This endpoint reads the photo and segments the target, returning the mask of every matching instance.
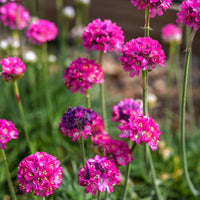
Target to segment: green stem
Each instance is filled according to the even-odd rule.
[[[42,197],[42,200],[45,200],[45,197]]]
[[[144,25],[145,33],[145,37],[149,37],[150,31],[150,15],[149,6],[146,6],[145,11],[145,27]]]
[[[103,200],[107,200],[108,196],[108,191],[106,189],[105,194],[105,199]]]
[[[81,155],[82,159],[81,157],[82,161],[82,164],[84,167],[85,163],[85,151],[84,142],[84,138],[82,137],[80,137],[80,143]]]
[[[16,79],[14,82],[13,80],[14,91],[15,95],[19,108],[21,116],[21,119],[22,121],[25,134],[25,137],[31,153],[34,153],[34,150],[32,144],[31,144],[28,132],[28,130],[24,115],[23,107],[21,102],[18,86]]]
[[[195,188],[190,178],[188,170],[186,154],[185,137],[185,116],[186,100],[186,96],[187,86],[189,67],[190,65],[191,49],[192,44],[196,31],[192,30],[194,31],[191,34],[190,41],[189,39],[188,45],[186,51],[185,65],[184,78],[182,94],[182,98],[181,113],[181,146],[182,158],[184,174],[186,179],[186,181],[190,189],[194,196],[200,195],[199,194],[199,193]]]
[[[6,171],[7,179],[9,187],[10,192],[11,194],[12,200],[17,200],[16,196],[12,182],[8,166],[6,157],[5,152],[4,150],[0,148],[0,151],[3,161]]]
[[[101,192],[99,190],[97,193],[97,200],[101,200]]]
[[[91,108],[90,95],[88,88],[86,91],[86,96],[85,94],[86,98],[86,104],[87,108]]]

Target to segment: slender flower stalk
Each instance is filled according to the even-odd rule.
[[[90,96],[89,89],[86,90],[86,96],[85,94],[86,98],[86,104],[87,108],[90,108],[91,107]]]
[[[101,192],[99,190],[97,193],[97,200],[101,200]]]
[[[45,197],[40,198],[43,200],[45,200]]]

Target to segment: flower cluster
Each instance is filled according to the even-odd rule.
[[[101,157],[97,155],[92,159],[88,159],[84,167],[80,168],[78,178],[79,176],[79,183],[81,186],[85,186],[86,188],[85,192],[87,193],[91,192],[93,196],[94,195],[95,195],[97,191],[103,192],[107,189],[109,193],[113,192],[113,185],[119,185],[120,181],[120,172],[117,168],[115,163],[113,159],[109,160],[108,160],[106,156]]]
[[[100,51],[104,51],[105,54],[108,51],[112,52],[113,51],[117,51],[121,50],[123,43],[124,45],[124,40],[123,31],[120,29],[122,28],[116,25],[117,24],[110,22],[112,21],[107,19],[103,21],[102,21],[99,19],[95,19],[90,23],[85,28],[82,39],[83,39],[83,46],[89,50],[91,49]]]
[[[80,90],[81,94],[85,94],[86,90],[90,88],[91,88],[94,83],[99,84],[104,82],[104,76],[102,68],[94,61],[96,60],[90,60],[86,58],[81,58],[79,57],[74,61],[65,69],[63,78],[64,78],[65,83],[64,83],[67,88],[73,92],[71,93],[78,92],[76,91]]]
[[[184,23],[188,26],[193,28],[196,32],[199,28],[200,24],[200,0],[186,0],[182,2],[181,6],[181,10],[177,13],[177,18],[176,22],[179,24]]]
[[[61,133],[65,135],[66,136],[72,137],[73,142],[74,141],[78,139],[78,138],[82,136],[85,139],[87,139],[88,135],[90,135],[92,134],[93,122],[96,118],[97,117],[97,113],[93,111],[89,108],[90,109],[86,109],[80,106],[76,106],[78,107],[70,107],[64,114],[61,119],[61,121],[59,124],[60,130],[61,128]]]
[[[182,39],[182,29],[173,24],[168,24],[161,29],[162,35],[163,42],[164,41],[168,43],[172,43],[173,42],[177,43],[181,43]]]
[[[130,71],[130,76],[133,77],[136,75],[138,76],[141,70],[150,70],[156,66],[154,65],[159,65],[164,66],[165,56],[164,52],[161,48],[161,46],[157,40],[153,40],[152,38],[148,37],[140,37],[136,39],[133,39],[125,44],[123,47],[122,52],[122,56],[118,59],[122,62],[123,68],[126,71]]]
[[[26,34],[30,41],[31,40],[33,44],[40,45],[48,41],[54,40],[57,36],[58,30],[54,23],[47,20],[41,19],[40,19],[35,22],[32,23],[29,27],[26,33]]]
[[[26,193],[31,193],[32,191],[34,195],[38,195],[42,197],[48,196],[53,193],[55,189],[59,187],[62,180],[62,176],[63,170],[61,166],[60,168],[60,163],[57,159],[57,158],[44,152],[36,152],[36,153],[29,156],[25,158],[19,163],[19,167],[17,173],[17,177],[19,184],[20,190],[21,190]]]
[[[152,18],[156,16],[157,13],[159,16],[163,15],[163,11],[166,11],[170,6],[172,4],[172,0],[131,0],[131,4],[132,2],[134,6],[138,7],[138,9],[145,9],[148,5],[150,9],[150,13]]]
[[[156,124],[152,118],[148,116],[140,115],[132,115],[129,119],[129,121],[127,122],[125,121],[119,124],[118,127],[122,132],[123,133],[118,136],[122,138],[127,138],[132,141],[137,143],[138,144],[143,142],[148,144],[152,150],[156,150],[157,148],[157,144],[160,140],[159,135],[160,137],[161,132],[160,132],[158,124]]]
[[[15,57],[7,57],[9,58],[5,58],[0,61],[1,66],[2,64],[3,72],[1,74],[3,77],[5,81],[13,81],[22,77],[23,76],[23,72],[24,72],[26,68],[24,63],[19,58]]]
[[[8,26],[11,30],[19,28],[21,30],[26,27],[28,22],[30,18],[30,15],[28,11],[26,11],[22,5],[18,5],[17,3],[8,3],[6,4],[1,6],[0,9],[0,20],[3,24],[4,26]]]
[[[0,119],[0,147],[1,149],[5,149],[7,147],[4,145],[12,139],[17,139],[18,135],[18,132],[13,123],[4,119]]]

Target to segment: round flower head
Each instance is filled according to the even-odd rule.
[[[0,61],[0,63],[2,66],[3,71],[2,71],[1,75],[2,75],[4,80],[7,81],[13,81],[22,77],[23,76],[23,72],[24,72],[26,68],[25,69],[25,64],[21,61],[22,60],[16,57],[7,57],[9,58],[5,58]]]
[[[173,42],[177,43],[181,43],[182,37],[182,29],[173,24],[167,24],[167,25],[163,27],[161,31],[162,33],[162,38],[165,42],[169,43],[173,43]]]
[[[0,119],[0,147],[1,149],[5,149],[7,147],[4,145],[12,139],[17,139],[18,135],[18,132],[13,123],[4,119]]]
[[[122,52],[122,56],[118,59],[122,62],[123,68],[124,70],[130,72],[130,76],[133,77],[136,75],[138,76],[141,70],[150,70],[156,66],[157,65],[165,66],[164,65],[165,57],[164,52],[161,48],[161,46],[157,40],[153,40],[152,38],[148,37],[140,37],[136,39],[133,39],[125,44],[123,47]]]
[[[192,27],[196,32],[199,28],[200,24],[200,0],[184,0],[181,5],[181,9],[177,14],[177,18],[176,22],[179,24],[184,23],[189,27]]]
[[[26,193],[32,193],[32,191],[34,195],[38,195],[42,197],[48,196],[53,193],[55,189],[59,187],[62,180],[62,176],[63,170],[61,166],[60,168],[60,163],[57,159],[57,158],[44,152],[36,152],[36,153],[29,156],[23,159],[19,164],[18,170],[17,173],[17,177],[19,185],[20,190]]]
[[[86,90],[90,88],[91,88],[94,83],[99,84],[104,82],[104,76],[102,68],[94,61],[96,60],[90,60],[86,58],[81,58],[79,57],[74,61],[65,69],[63,78],[64,78],[65,83],[64,83],[67,88],[73,92],[71,93],[78,92],[76,91],[80,90],[81,94],[85,94]]]
[[[90,23],[85,28],[82,39],[83,39],[83,46],[89,50],[94,49],[92,50],[104,51],[105,54],[108,51],[112,52],[121,50],[122,46],[124,43],[124,39],[123,32],[121,29],[121,27],[119,27],[114,23],[111,22],[111,20],[106,20],[102,21],[99,19],[95,19]]]
[[[84,167],[80,168],[78,178],[79,176],[79,183],[81,186],[85,186],[86,188],[85,192],[87,193],[91,192],[93,196],[94,195],[95,195],[97,191],[104,192],[107,188],[108,193],[114,192],[113,191],[113,185],[119,185],[120,183],[120,172],[117,168],[115,163],[113,159],[109,160],[108,160],[106,156],[103,156],[102,159],[99,155],[95,155],[94,159],[88,159]]]
[[[54,23],[47,20],[41,19],[40,19],[31,24],[28,29],[26,33],[27,36],[29,40],[31,40],[32,43],[37,45],[41,45],[46,42],[53,40],[57,37],[58,30]]]
[[[93,122],[96,118],[97,117],[97,113],[93,111],[89,108],[90,109],[86,109],[80,106],[76,106],[78,107],[70,107],[64,114],[61,119],[61,121],[59,124],[60,130],[61,128],[61,133],[62,133],[66,136],[72,137],[73,142],[74,141],[78,139],[78,138],[82,136],[85,139],[87,139],[88,135],[90,135],[92,134]]]
[[[0,9],[0,20],[3,24],[4,26],[8,26],[11,30],[19,28],[20,30],[24,29],[27,25],[28,22],[30,18],[30,15],[28,11],[26,11],[22,5],[18,5],[17,3],[8,3],[6,4],[1,6]]]

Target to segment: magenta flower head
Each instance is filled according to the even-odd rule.
[[[3,71],[1,73],[2,76],[5,81],[13,81],[18,79],[22,77],[23,76],[23,72],[24,72],[26,68],[24,63],[19,58],[15,57],[7,57],[9,58],[5,58],[0,61],[0,63],[2,66]]]
[[[4,145],[12,139],[17,139],[18,137],[18,132],[13,123],[4,119],[0,119],[0,147],[1,149],[5,149],[7,147]]]
[[[173,24],[168,24],[161,29],[162,37],[163,41],[167,42],[168,43],[181,43],[182,39],[182,29]]]
[[[30,25],[26,33],[26,34],[28,38],[32,43],[37,45],[41,45],[46,42],[53,40],[57,37],[58,31],[58,29],[54,23],[44,19],[40,19]]]
[[[177,18],[176,22],[179,24],[184,23],[189,27],[192,27],[196,32],[199,28],[200,24],[200,0],[184,0],[181,5],[181,9],[177,14]]]
[[[26,11],[22,5],[18,5],[17,3],[8,3],[6,4],[1,6],[0,9],[0,20],[3,24],[4,26],[8,26],[9,28],[13,30],[19,28],[20,30],[24,29],[27,25],[30,18],[30,15],[28,11]]]
[[[91,50],[104,51],[105,54],[108,51],[112,52],[115,51],[120,51],[124,42],[124,38],[123,31],[120,29],[122,28],[116,25],[116,24],[111,22],[111,20],[105,19],[107,20],[101,21],[100,19],[96,19],[89,23],[88,25],[85,29],[82,37],[83,41],[83,46],[89,51]]]
[[[159,136],[161,135],[158,124],[156,124],[152,118],[148,116],[140,115],[132,115],[129,119],[129,120],[127,123],[126,121],[122,122],[118,125],[118,127],[122,132],[123,133],[118,136],[121,138],[127,138],[132,141],[138,143],[136,144],[143,143],[147,143],[153,151],[157,149],[157,144],[160,140]]]
[[[67,88],[68,89],[72,91],[72,93],[77,92],[79,89],[81,93],[81,94],[85,94],[86,90],[92,87],[93,84],[99,84],[104,82],[104,76],[102,68],[94,61],[96,60],[90,60],[86,58],[81,58],[79,57],[74,61],[65,69],[63,78],[64,78],[65,83],[64,83]]]
[[[92,134],[93,122],[96,118],[97,117],[97,113],[89,108],[90,109],[87,109],[81,106],[78,106],[74,107],[70,107],[64,114],[61,118],[61,122],[59,124],[60,130],[61,128],[61,133],[65,135],[66,136],[72,137],[73,142],[74,141],[78,139],[80,137],[84,137],[82,138],[87,139],[88,135],[90,135]]]
[[[138,76],[141,70],[152,70],[153,67],[154,69],[156,65],[159,65],[164,66],[165,56],[164,52],[161,48],[161,46],[157,40],[153,40],[152,38],[148,37],[140,37],[136,39],[133,39],[125,44],[123,47],[121,57],[118,59],[122,62],[123,68],[124,70],[130,72],[130,76],[133,77],[136,75]]]
[[[91,192],[93,196],[94,195],[95,195],[97,191],[104,192],[106,189],[109,193],[113,192],[113,185],[119,185],[120,183],[120,172],[117,168],[115,163],[113,159],[109,160],[108,160],[106,156],[101,157],[97,155],[92,159],[88,159],[84,167],[80,168],[78,178],[79,176],[79,183],[81,186],[85,186],[86,188],[85,192],[87,193]]]
[[[44,152],[36,152],[36,153],[29,156],[23,159],[19,164],[18,170],[17,173],[17,178],[19,185],[20,190],[26,193],[32,193],[32,191],[34,195],[38,195],[42,197],[48,196],[54,192],[57,187],[58,189],[62,180],[62,176],[63,170],[61,166],[60,168],[60,163],[57,159],[57,158]]]

